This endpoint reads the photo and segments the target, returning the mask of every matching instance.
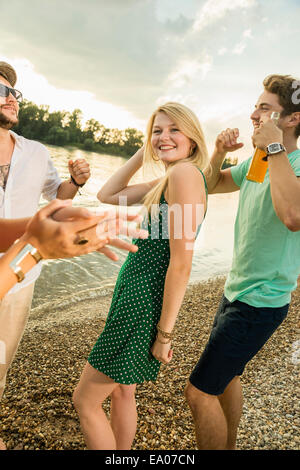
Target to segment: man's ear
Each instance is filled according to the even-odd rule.
[[[290,115],[287,125],[289,127],[297,127],[300,123],[300,112],[295,112]]]

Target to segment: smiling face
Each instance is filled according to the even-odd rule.
[[[10,93],[8,97],[0,97],[0,127],[7,129],[10,129],[14,125],[18,123],[18,117],[19,105],[16,99]],[[11,88],[10,84],[5,78],[0,75],[0,83],[7,86]]]
[[[151,142],[153,150],[157,157],[167,165],[172,162],[189,157],[191,150],[195,145],[192,141],[181,132],[178,127],[169,117],[165,112],[158,112],[154,120],[152,129]]]
[[[257,103],[255,107],[255,111],[251,115],[251,119],[255,130],[260,127],[260,121],[262,116],[271,117],[272,112],[281,112],[284,108],[279,104],[279,100],[277,95],[273,93],[267,92],[269,91],[264,91],[259,98]]]

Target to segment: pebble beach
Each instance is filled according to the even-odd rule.
[[[84,450],[85,446],[80,430],[78,417],[73,407],[71,397],[92,346],[103,328],[110,303],[112,292],[108,292],[106,296],[78,303],[56,311],[48,310],[31,315],[15,359],[8,375],[6,390],[0,406],[0,434],[9,450]],[[183,394],[186,381],[208,338],[215,313],[222,295],[225,278],[217,279],[189,286],[177,321],[173,344],[174,353],[172,361],[168,366],[162,365],[158,380],[154,383],[145,383],[137,386],[138,427],[132,450],[196,450],[192,418]],[[238,433],[237,450],[300,450],[300,425],[299,377],[300,357],[300,285],[293,294],[288,317],[247,367],[242,378],[244,399],[243,414]],[[109,415],[109,398],[105,404],[105,409]]]

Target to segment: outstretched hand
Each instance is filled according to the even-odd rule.
[[[115,213],[111,214],[104,212],[98,215],[94,215],[86,209],[82,208],[75,208],[71,206],[72,201],[68,200],[54,200],[49,204],[38,212],[29,222],[23,237],[30,243],[35,246],[44,258],[63,258],[77,256],[94,251],[102,250],[108,243],[112,244],[112,239],[115,246],[128,251],[136,251],[137,247],[121,240],[117,241],[117,235],[121,233],[125,221],[137,221],[137,215],[128,216]],[[148,232],[141,230],[139,231],[134,231],[135,236],[142,238],[148,237]],[[88,241],[82,245],[77,243],[78,237],[84,238]],[[109,255],[110,258],[115,260],[117,257]],[[104,251],[104,255],[108,256],[108,252]]]

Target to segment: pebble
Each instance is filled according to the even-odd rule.
[[[32,314],[15,359],[8,375],[6,390],[0,406],[0,433],[8,448],[18,450],[80,450],[86,447],[80,430],[78,417],[72,405],[72,394],[90,351],[104,325],[104,319],[110,303],[111,294],[103,298],[89,300],[56,312],[39,312],[39,316]],[[183,450],[196,449],[193,420],[183,394],[186,381],[207,341],[211,327],[224,288],[224,278],[193,285],[188,288],[176,325],[173,345],[174,353],[172,361],[168,366],[163,365],[156,382],[137,385],[136,395],[138,415],[138,429],[133,445],[133,450]],[[292,358],[294,351],[292,346],[299,338],[300,287],[293,293],[289,315],[272,337],[246,368],[242,380],[244,400],[243,413],[238,431],[237,448],[241,450],[299,450],[299,435],[300,413],[299,399],[296,392],[299,388],[299,363],[293,363]],[[104,405],[105,412],[109,412],[109,399]]]

